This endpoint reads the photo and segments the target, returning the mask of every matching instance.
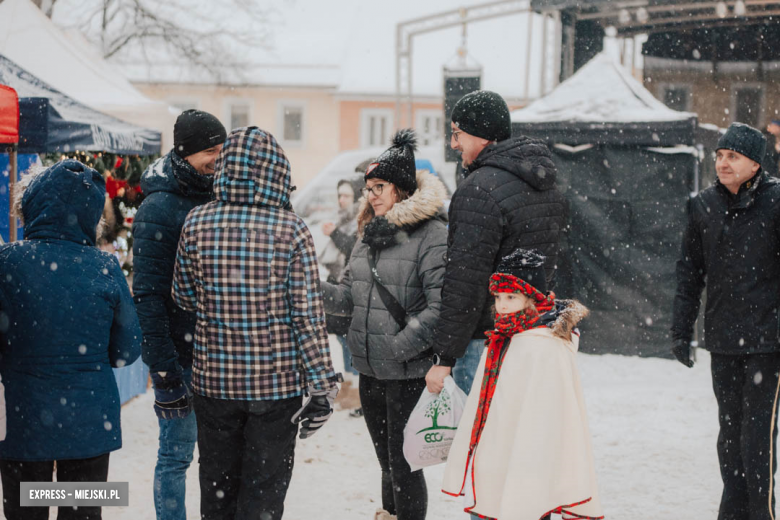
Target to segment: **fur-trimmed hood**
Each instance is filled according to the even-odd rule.
[[[446,189],[442,181],[432,174],[425,170],[417,170],[417,178],[418,189],[407,199],[397,203],[383,216],[373,218],[365,227],[363,231],[363,241],[372,247],[382,249],[404,241],[404,237],[411,232],[421,224],[437,216],[442,208],[446,195]],[[367,198],[363,197],[360,201],[359,215],[363,214],[369,204]]]
[[[590,311],[582,304],[576,300],[556,300],[555,308],[541,316],[541,319],[544,324],[551,329],[554,335],[566,340],[571,340],[571,335],[578,323],[588,316]]]

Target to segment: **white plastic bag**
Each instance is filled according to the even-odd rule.
[[[438,394],[432,393],[425,389],[412,412],[404,430],[404,455],[412,470],[416,471],[425,467],[446,462],[448,454],[466,403],[467,396],[456,384],[451,376],[445,378],[443,390]]]

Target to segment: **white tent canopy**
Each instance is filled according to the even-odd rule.
[[[611,56],[602,51],[575,74],[561,84],[546,96],[531,103],[528,107],[511,112],[511,122],[522,123],[584,122],[591,123],[624,123],[684,121],[697,116],[695,114],[672,110],[657,99],[636,79]]]
[[[0,53],[13,61],[29,72],[63,93],[90,107],[135,124],[160,131],[169,145],[175,113],[164,103],[149,99],[140,92],[115,68],[106,62],[90,44],[74,31],[67,34],[55,25],[29,0],[5,0],[0,3]],[[168,148],[163,143],[163,151]]]

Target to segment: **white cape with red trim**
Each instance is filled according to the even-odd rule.
[[[473,483],[466,480],[469,442],[478,403],[486,356],[484,352],[457,432],[449,453],[442,490],[451,495],[469,495],[466,486],[474,486],[475,505],[467,511],[486,517],[501,520],[538,520],[551,511],[560,511],[564,519],[581,518],[598,518],[603,516],[598,494],[587,416],[575,357],[578,346],[578,337],[573,335],[571,343],[556,336],[546,327],[526,331],[513,337],[504,359],[483,433],[473,456]]]

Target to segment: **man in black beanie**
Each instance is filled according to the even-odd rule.
[[[766,140],[760,131],[745,124],[733,123],[718,142],[716,154],[717,181],[690,200],[688,211],[688,223],[683,238],[681,255],[676,267],[677,285],[672,321],[673,355],[686,366],[692,367],[691,347],[703,289],[707,286],[703,347],[710,352],[713,388],[718,403],[720,430],[717,449],[724,487],[718,519],[771,519],[774,511],[773,492],[777,398],[780,370],[780,181],[764,172],[760,164],[765,154]]]
[[[144,336],[142,358],[150,369],[155,395],[154,409],[160,426],[158,459],[154,479],[154,501],[158,520],[182,520],[186,519],[185,502],[185,475],[192,458],[197,435],[196,425],[189,388],[192,375],[192,354],[196,316],[176,306],[171,297],[173,271],[180,234],[186,217],[190,210],[211,200],[215,162],[227,136],[225,128],[216,117],[203,111],[187,110],[178,117],[174,127],[174,149],[150,166],[142,175],[141,186],[147,197],[139,208],[133,223],[134,278],[133,282],[134,300]]]
[[[452,130],[451,147],[460,152],[467,175],[453,196],[449,210],[448,260],[442,292],[441,312],[432,348],[434,365],[426,377],[429,391],[440,392],[444,379],[451,372],[457,384],[467,393],[470,389],[484,345],[484,332],[493,329],[493,316],[490,310],[489,279],[500,259],[519,248],[539,250],[546,258],[544,266],[548,280],[551,284],[558,252],[559,236],[564,225],[566,206],[563,198],[556,188],[556,169],[547,146],[541,141],[522,136],[512,138],[509,108],[501,96],[491,91],[476,91],[461,98],[453,109],[451,121]]]

